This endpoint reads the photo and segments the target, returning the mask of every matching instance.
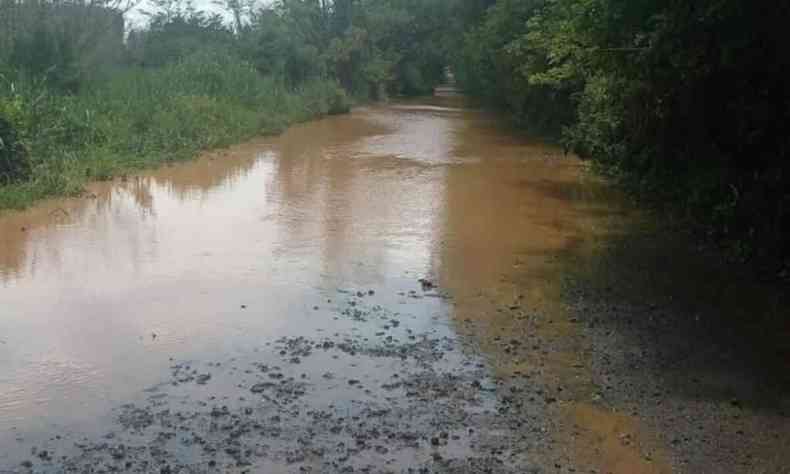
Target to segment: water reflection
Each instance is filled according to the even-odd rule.
[[[556,278],[550,278],[552,256],[599,232],[604,213],[595,186],[579,185],[579,163],[552,148],[502,130],[493,116],[466,108],[460,96],[356,110],[353,114],[294,127],[279,138],[257,141],[208,155],[193,163],[179,164],[125,179],[91,186],[87,197],[49,202],[25,212],[0,217],[0,447],[11,445],[17,433],[45,435],[55,423],[79,432],[89,430],[96,417],[158,380],[173,359],[203,359],[248,351],[266,337],[299,332],[314,325],[312,306],[325,300],[317,291],[353,286],[387,289],[380,294],[394,294],[430,274],[457,297],[456,318],[492,309],[477,302],[484,291],[513,298],[512,287],[502,285],[503,277],[512,278],[515,263],[532,300],[555,302]],[[451,310],[438,301],[424,301],[425,314]]]
[[[157,196],[184,201],[202,201],[216,188],[231,187],[249,173],[259,157],[258,151],[264,142],[254,142],[244,146],[208,154],[205,158],[195,162],[173,165],[142,175],[107,183],[95,183],[90,185],[83,198],[47,201],[25,212],[9,212],[0,217],[0,281],[7,286],[14,280],[33,277],[36,271],[55,271],[64,264],[59,259],[58,253],[65,243],[56,243],[79,228],[96,225],[98,220],[106,219],[111,216],[117,225],[125,228],[127,233],[134,233],[140,230],[133,224],[148,217],[155,217]],[[122,256],[124,245],[119,246],[107,235],[95,235],[106,226],[91,228],[93,242],[103,240],[120,252],[115,254],[116,258]],[[41,262],[42,255],[45,251],[49,253],[54,252],[53,261]],[[140,259],[133,251],[127,258],[132,264]]]

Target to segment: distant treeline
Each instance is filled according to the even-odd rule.
[[[420,94],[428,92],[442,79],[452,43],[448,22],[456,2],[441,0],[283,0],[263,4],[250,0],[223,0],[211,11],[197,10],[191,2],[179,0],[153,0],[144,26],[124,25],[124,14],[134,5],[121,3],[126,0],[0,0],[0,208],[21,207],[41,197],[78,193],[86,179],[104,179],[141,166],[193,156],[198,150],[227,144],[256,134],[276,132],[291,123],[326,114],[348,111],[351,102],[395,94]]]
[[[590,159],[603,171],[620,180],[642,198],[667,207],[742,257],[759,256],[785,266],[781,259],[790,255],[790,57],[786,52],[787,27],[790,23],[790,1],[694,0],[468,0],[461,11],[466,33],[454,66],[457,79],[467,91],[504,106],[525,126],[560,139],[567,147]]]
[[[446,25],[460,0],[283,0],[272,2],[253,0],[219,0],[211,11],[199,10],[188,0],[152,0],[145,25],[124,24],[124,13],[141,2],[134,0],[0,0],[0,69],[6,76],[22,74],[29,79],[46,78],[48,84],[74,92],[118,67],[140,66],[157,67],[174,63],[194,53],[211,51],[247,61],[261,74],[276,77],[293,86],[314,79],[336,78],[351,94],[406,93],[426,93],[441,79],[447,60],[447,49],[455,47]],[[225,21],[229,14],[233,21]]]

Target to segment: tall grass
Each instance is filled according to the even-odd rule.
[[[291,90],[278,80],[262,76],[249,64],[231,57],[208,53],[199,53],[176,63],[157,69],[128,69],[114,73],[101,83],[85,86],[76,96],[51,93],[43,82],[4,80],[0,94],[0,115],[14,128],[25,153],[18,154],[17,159],[28,160],[31,173],[20,179],[5,178],[0,184],[0,208],[21,208],[42,197],[78,194],[87,180],[104,179],[133,170],[165,162],[189,159],[202,150],[224,146],[256,135],[279,133],[291,124],[323,115],[348,111],[348,100],[342,89],[332,80],[316,80]]]

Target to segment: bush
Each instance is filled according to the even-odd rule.
[[[750,250],[754,257],[778,262],[790,255],[790,127],[790,90],[785,79],[790,66],[790,57],[780,52],[785,26],[790,20],[789,8],[767,10],[760,3],[729,0],[702,0],[694,2],[662,2],[611,0],[495,0],[485,14],[479,13],[457,54],[455,68],[459,82],[467,91],[506,106],[519,121],[537,132],[561,130],[565,146],[594,161],[599,169],[616,178],[637,196],[683,217],[689,226],[722,243],[738,248],[739,257]]]
[[[27,156],[26,150],[19,141],[16,131],[12,126],[10,122],[0,116],[0,184],[7,184],[30,178],[31,168]]]
[[[336,115],[348,113],[352,107],[351,101],[348,95],[342,87],[336,85],[331,92],[330,101],[328,112],[329,115]]]
[[[350,102],[344,91],[332,80],[314,80],[290,91],[281,81],[262,76],[249,64],[232,56],[201,52],[161,68],[151,69],[134,68],[115,73],[107,80],[72,96],[52,95],[44,84],[27,82],[15,85],[13,97],[0,98],[0,115],[14,119],[0,121],[0,135],[5,146],[0,149],[0,183],[17,182],[17,186],[0,188],[0,208],[24,206],[34,199],[77,192],[86,179],[106,179],[129,170],[167,161],[188,159],[201,150],[227,145],[256,135],[280,132],[290,124],[333,113],[349,111]],[[20,143],[30,144],[26,149]]]

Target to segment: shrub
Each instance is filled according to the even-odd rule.
[[[0,122],[0,133],[4,146],[0,148],[0,184],[17,183],[14,187],[0,187],[0,207],[18,207],[38,198],[77,192],[85,179],[106,179],[130,169],[153,165],[160,162],[187,159],[204,149],[222,146],[260,134],[276,133],[293,123],[328,114],[348,112],[350,105],[348,97],[335,81],[315,79],[291,91],[281,81],[263,76],[249,64],[231,56],[207,52],[201,52],[163,67],[154,69],[130,68],[116,73],[76,95],[65,96],[51,93],[44,83],[19,82],[12,93],[0,98],[0,117],[10,117]]]
[[[0,116],[0,184],[7,184],[29,178],[31,171],[30,163],[27,158],[27,154],[25,149],[19,141],[16,131],[9,121]]]

